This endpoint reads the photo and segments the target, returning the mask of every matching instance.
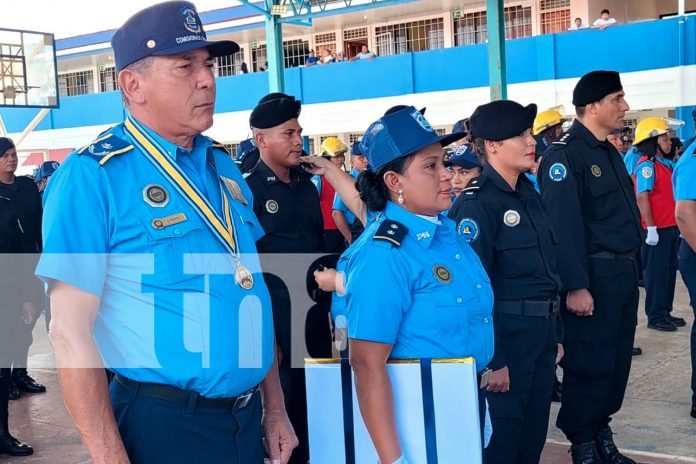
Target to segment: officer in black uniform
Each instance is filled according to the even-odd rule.
[[[317,190],[311,180],[311,175],[300,167],[303,146],[302,129],[298,121],[301,110],[301,103],[291,96],[281,93],[271,93],[260,100],[250,116],[250,125],[253,131],[255,144],[260,154],[260,161],[245,178],[253,193],[254,201],[254,211],[265,232],[265,236],[256,243],[259,254],[278,253],[320,253],[324,250],[323,237],[323,220]],[[288,414],[301,443],[294,452],[290,462],[306,464],[308,457],[306,399],[303,368],[291,369],[291,306],[290,295],[286,286],[277,276],[265,274],[272,300],[277,342],[284,361],[280,365],[280,374],[285,393]],[[323,330],[329,333],[328,315],[324,320],[326,324]],[[330,347],[330,338],[317,334],[317,339],[326,338]],[[323,331],[318,325],[312,325],[316,331]],[[313,334],[308,334],[308,338],[313,338]]]
[[[477,155],[486,160],[481,176],[471,181],[458,198],[448,215],[458,223],[458,232],[466,237],[479,256],[491,280],[495,297],[494,309],[495,353],[488,366],[493,372],[487,388],[493,431],[490,444],[484,451],[484,464],[538,463],[546,440],[556,360],[561,351],[556,334],[556,323],[561,282],[555,266],[554,239],[550,218],[543,205],[542,199],[524,173],[534,164],[536,142],[530,131],[538,108],[533,104],[525,107],[513,101],[503,100],[479,106],[470,118],[471,141]]]
[[[46,390],[27,375],[26,367],[28,350],[31,343],[31,330],[35,324],[37,298],[40,288],[39,281],[34,279],[35,255],[41,251],[41,207],[39,191],[31,178],[14,176],[18,165],[17,151],[10,138],[0,137],[0,454],[8,454],[12,456],[28,456],[34,452],[30,446],[21,443],[10,434],[8,424],[8,402],[12,390],[14,398],[19,398],[18,387],[25,391],[39,392]]]
[[[625,114],[629,107],[625,100],[619,74],[612,71],[593,71],[582,77],[574,89],[573,100],[578,118],[542,160],[539,179],[542,194],[552,218],[558,242],[557,255],[558,269],[567,291],[566,306],[561,312],[564,326],[563,399],[557,423],[571,443],[572,463],[631,463],[635,462],[620,454],[613,441],[609,424],[612,415],[620,410],[629,376],[637,316],[638,299],[636,253],[642,242],[640,219],[632,183],[618,152],[606,139],[609,132],[622,125]]]

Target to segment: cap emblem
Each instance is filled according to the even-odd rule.
[[[198,20],[198,16],[196,10],[190,7],[186,6],[181,8],[181,13],[184,19],[184,26],[188,31],[192,33],[199,34],[202,32],[202,27]]]
[[[411,111],[411,117],[425,130],[429,132],[433,132],[433,129],[429,122],[428,122],[420,111],[416,110],[415,109],[412,113]]]
[[[150,49],[152,49],[156,47],[156,42],[153,40],[151,39],[147,41],[146,46]]]

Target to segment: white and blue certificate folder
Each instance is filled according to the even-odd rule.
[[[409,464],[480,464],[482,460],[481,435],[479,421],[478,390],[475,362],[472,358],[457,359],[389,360],[387,367],[394,392],[396,421],[403,453]],[[306,359],[305,366],[310,456],[310,464],[377,464],[379,460],[360,413],[352,372],[347,359]]]

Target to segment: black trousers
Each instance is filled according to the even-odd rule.
[[[135,464],[165,464],[180,463],[203,464],[214,463],[237,464],[262,464],[265,456],[262,438],[260,393],[256,393],[253,400],[244,408],[236,411],[224,410],[197,410],[195,403],[185,406],[143,394],[136,389],[124,386],[116,379],[109,384],[113,409],[120,434],[131,462]]]
[[[650,324],[656,323],[665,320],[672,309],[675,290],[677,270],[677,257],[679,242],[679,232],[676,226],[658,229],[659,238],[658,245],[652,246],[643,243],[641,251],[646,294],[645,305],[645,311]]]
[[[690,303],[694,312],[695,320],[692,324],[690,343],[691,351],[691,362],[692,374],[691,378],[692,398],[692,405],[696,405],[696,254],[683,239],[679,249],[679,267],[681,274],[689,293]]]
[[[324,248],[326,253],[342,253],[346,248],[346,242],[341,232],[337,229],[324,229]]]
[[[9,404],[9,395],[11,372],[9,368],[0,368],[0,430],[8,430]]]
[[[639,296],[637,286],[637,271],[634,259],[609,259],[589,258],[590,292],[594,300],[594,316],[582,317],[574,315],[563,307],[561,313],[565,331],[564,343],[565,355],[561,363],[564,370],[563,387],[563,398],[556,424],[564,433],[570,442],[576,444],[592,441],[597,432],[609,424],[612,415],[621,409],[631,367],[632,351],[637,321],[637,309]]]
[[[545,443],[548,426],[552,391],[555,379],[555,361],[557,353],[556,316],[540,317],[496,314],[495,327],[500,344],[495,350],[502,349],[505,354],[510,377],[510,391],[503,393],[487,393],[493,431],[489,445],[484,451],[483,463],[488,464],[538,464]]]

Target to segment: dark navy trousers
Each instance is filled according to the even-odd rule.
[[[695,316],[695,320],[692,325],[691,336],[691,359],[692,375],[691,379],[692,397],[692,404],[696,405],[696,253],[688,245],[685,240],[682,240],[679,250],[678,260],[680,272],[689,292],[690,302]]]
[[[561,362],[563,370],[563,397],[556,424],[572,444],[591,442],[600,430],[608,425],[612,415],[620,410],[629,377],[636,324],[639,295],[637,285],[637,268],[634,259],[607,259],[590,257],[589,262],[590,292],[594,300],[594,311],[592,316],[576,316],[564,308],[560,309],[565,333],[563,343],[566,354]]]
[[[262,438],[261,415],[262,410],[260,396],[258,392],[245,408],[234,411],[219,409],[197,410],[195,403],[184,406],[140,393],[137,388],[128,388],[115,379],[110,382],[110,391],[113,409],[120,434],[132,464],[208,464],[212,463],[231,464],[262,464],[265,456]]]
[[[675,290],[677,270],[677,256],[679,244],[679,232],[676,226],[658,229],[659,240],[656,246],[642,245],[641,253],[646,294],[645,305],[645,311],[648,319],[648,323],[652,324],[662,321],[667,318],[672,309]]]

